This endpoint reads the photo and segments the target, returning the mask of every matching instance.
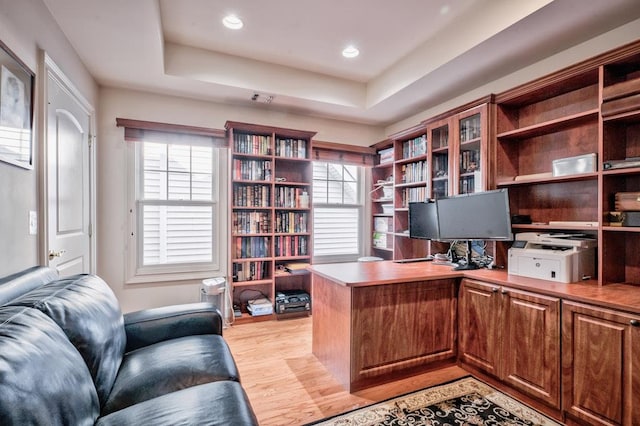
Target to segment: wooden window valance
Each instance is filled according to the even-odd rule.
[[[370,147],[355,146],[343,144],[318,141],[314,140],[312,150],[313,151],[312,160],[316,161],[337,162],[343,164],[347,164],[361,166],[372,166],[374,163],[374,158],[376,153],[374,149]]]
[[[228,146],[225,130],[165,123],[153,122],[120,118],[116,118],[116,125],[119,127],[124,127],[124,137],[126,141],[139,141],[144,140],[158,142],[164,142],[211,145],[217,147],[224,148]]]

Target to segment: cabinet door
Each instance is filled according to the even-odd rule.
[[[499,376],[498,366],[500,351],[499,344],[502,324],[499,320],[501,307],[500,301],[499,286],[467,279],[463,279],[459,295],[459,343],[460,359],[464,362],[494,376]]]
[[[562,326],[563,342],[562,368],[563,374],[563,409],[569,416],[591,424],[612,425],[640,425],[640,408],[638,402],[638,395],[640,391],[640,329],[638,316],[569,302],[563,302]]]
[[[501,292],[504,312],[502,348],[502,379],[511,386],[556,408],[560,408],[560,302],[558,298],[549,297],[503,288]]]
[[[357,383],[405,370],[424,366],[436,361],[455,358],[456,354],[456,282],[452,279],[402,283],[352,288],[352,339],[351,343],[352,359],[351,381]]]

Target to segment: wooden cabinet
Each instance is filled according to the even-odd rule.
[[[560,299],[522,291],[469,279],[463,279],[459,295],[459,349],[461,361],[497,378],[520,392],[535,398],[554,408],[560,408]]]
[[[352,293],[352,317],[351,321],[352,335],[351,347],[353,348],[351,374],[351,380],[355,383],[364,383],[371,379],[422,366],[435,362],[454,358],[456,354],[456,316],[457,305],[455,280],[438,280],[353,288]]]
[[[350,392],[423,371],[439,363],[448,364],[454,363],[457,351],[457,278],[446,278],[415,281],[417,276],[424,275],[423,266],[416,264],[400,264],[388,262],[357,263],[313,265],[313,300],[314,304],[312,352]],[[386,282],[389,276],[396,276],[392,283],[385,284],[379,281],[383,276]]]
[[[569,417],[579,422],[602,425],[640,425],[640,407],[638,396],[640,392],[640,316],[572,302],[563,302],[562,326],[563,346],[562,364],[563,378],[563,409]]]
[[[229,213],[230,245],[229,252],[230,262],[229,269],[231,276],[234,303],[241,306],[244,315],[236,321],[272,319],[274,315],[250,316],[247,312],[246,305],[248,300],[266,296],[273,304],[275,293],[280,290],[300,289],[311,293],[309,274],[290,273],[287,268],[296,263],[309,263],[312,255],[312,222],[311,211],[312,179],[311,145],[314,133],[235,122],[226,122],[231,151],[230,158],[230,171],[231,175],[229,193],[231,204]]]

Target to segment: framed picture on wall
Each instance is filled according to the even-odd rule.
[[[0,160],[18,166],[29,169],[33,169],[33,105],[34,73],[8,49],[6,45],[0,41]]]

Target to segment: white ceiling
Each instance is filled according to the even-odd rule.
[[[188,97],[210,101],[275,109],[370,124],[385,125],[398,121],[586,40],[640,17],[640,0],[233,0],[43,0],[98,84]],[[233,31],[222,26],[221,19],[231,11],[244,20],[243,30]],[[341,58],[341,50],[352,42],[362,51],[359,57],[349,60]],[[270,105],[263,101],[269,96],[274,96]],[[255,102],[250,99],[256,93],[260,95]]]

